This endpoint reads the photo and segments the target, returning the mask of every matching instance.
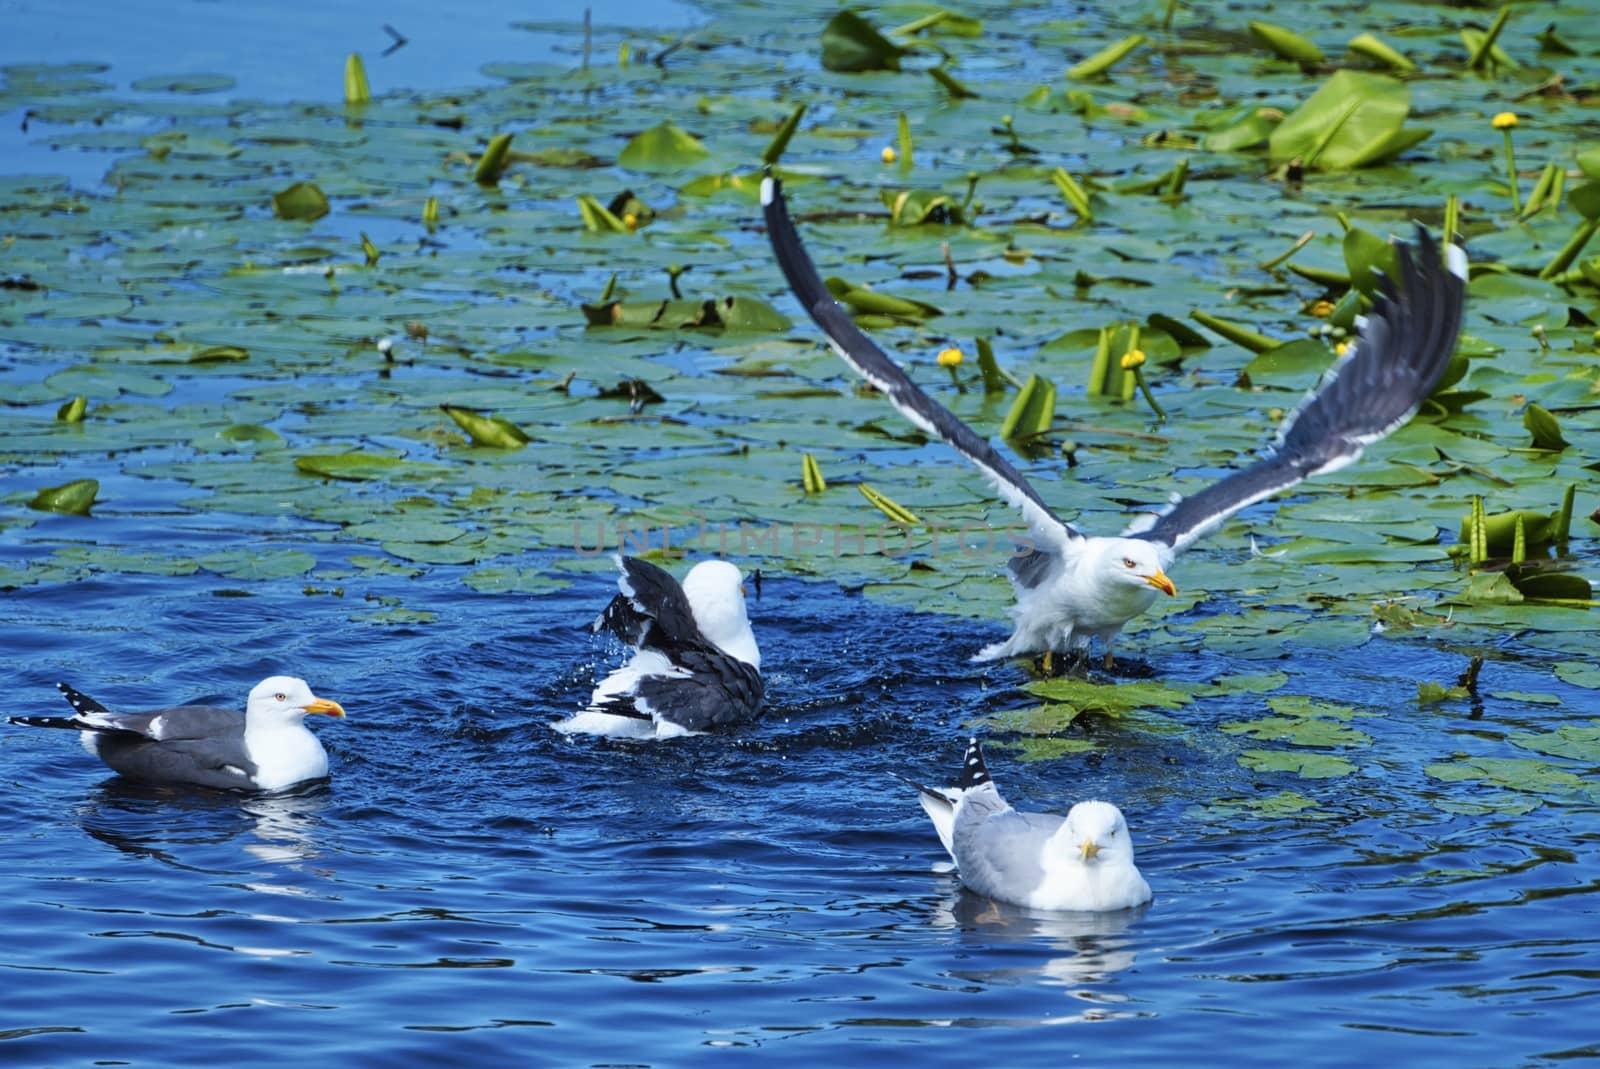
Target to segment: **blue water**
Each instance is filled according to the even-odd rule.
[[[619,652],[586,631],[611,591],[609,576],[577,573],[568,588],[537,596],[471,593],[457,568],[358,576],[318,525],[184,510],[190,486],[126,474],[122,456],[78,456],[71,474],[101,478],[107,503],[91,523],[66,516],[0,528],[0,567],[15,567],[69,544],[189,554],[269,540],[320,560],[313,577],[245,582],[220,577],[109,575],[0,591],[7,714],[65,712],[52,684],[65,679],[111,705],[137,707],[207,696],[235,702],[264,675],[292,670],[350,709],[348,721],[314,724],[332,755],[332,782],[288,797],[252,798],[134,786],[111,776],[66,734],[1,725],[0,1064],[26,1066],[685,1065],[725,1048],[758,1048],[793,1065],[889,1058],[917,1066],[1226,1064],[1515,1066],[1600,1057],[1600,836],[1594,787],[1563,785],[1517,792],[1429,776],[1426,766],[1457,751],[1515,758],[1514,736],[1589,721],[1593,694],[1552,678],[1550,658],[1510,639],[1488,649],[1480,702],[1417,706],[1416,679],[1450,680],[1467,660],[1446,641],[1375,638],[1356,650],[1264,649],[1256,658],[1171,650],[1133,669],[1180,682],[1281,669],[1296,693],[1365,709],[1355,775],[1320,780],[1246,770],[1238,755],[1260,744],[1219,727],[1266,714],[1260,696],[1204,697],[1173,717],[1088,718],[1066,734],[1096,749],[1030,764],[996,736],[990,766],[1014,802],[1059,811],[1083,796],[1113,797],[1127,812],[1156,901],[1136,914],[1076,918],[1002,909],[962,892],[901,774],[937,783],[955,772],[965,721],[1032,704],[1021,668],[964,661],[1003,628],[885,606],[836,585],[770,571],[752,608],[771,701],[764,721],[736,734],[645,747],[559,738],[545,725],[571,711]],[[93,9],[88,38],[4,36],[5,58],[101,60],[114,84],[200,68],[153,56],[111,14],[160,12],[137,4]],[[237,70],[239,93],[288,98],[300,92],[266,60]],[[481,56],[515,56],[467,41],[435,85],[471,83]],[[106,160],[53,153],[48,169],[94,187]],[[432,621],[378,628],[361,619],[391,597]],[[12,5],[13,28],[59,27],[42,6]],[[1257,815],[1239,802],[1293,793],[1306,806]],[[370,18],[424,38],[404,4]],[[67,359],[13,351],[5,366],[43,374],[29,361]],[[238,385],[221,378],[191,383],[185,400]],[[20,480],[6,480],[6,509],[20,511]],[[10,171],[39,163],[0,146]],[[330,56],[366,46],[331,35]]]

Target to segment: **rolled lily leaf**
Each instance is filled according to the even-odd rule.
[[[891,212],[891,226],[911,226],[927,224],[961,224],[965,222],[965,216],[962,206],[953,196],[934,190],[882,190],[879,195]]]
[[[1074,80],[1087,80],[1101,77],[1114,66],[1147,41],[1143,34],[1135,34],[1126,37],[1106,47],[1072,67],[1065,73],[1068,78]]]
[[[214,363],[244,361],[249,358],[249,351],[241,346],[225,344],[206,347],[192,354],[189,358],[189,363]]]
[[[314,183],[299,182],[272,196],[273,212],[278,218],[302,221],[313,221],[327,215],[330,209],[328,198]]]
[[[474,172],[474,181],[481,185],[496,185],[502,177],[509,163],[509,151],[513,135],[509,133],[501,133],[491,139],[479,159]]]
[[[863,17],[850,11],[842,11],[835,15],[823,29],[821,62],[824,68],[831,71],[852,73],[879,70],[900,70],[900,60],[906,50],[890,41]]]
[[[1191,312],[1191,318],[1228,340],[1254,353],[1262,353],[1284,344],[1278,339],[1255,332],[1239,325],[1201,311],[1196,310]]]
[[[805,493],[810,494],[815,494],[823,492],[827,486],[815,457],[811,454],[802,454],[802,486]]]
[[[41,489],[28,504],[30,508],[41,511],[84,516],[88,516],[97,496],[99,484],[95,479],[80,479],[60,486]]]
[[[1481,504],[1462,520],[1457,536],[1462,544],[1475,547],[1472,560],[1479,561],[1492,557],[1508,557],[1514,548],[1517,529],[1522,527],[1526,545],[1546,545],[1553,541],[1554,521],[1552,515],[1530,510],[1517,510],[1491,515],[1480,514]],[[1474,518],[1481,515],[1481,525],[1475,529]]]
[[[986,394],[1004,393],[1008,387],[1020,388],[1020,383],[998,365],[989,339],[980,337],[976,339],[977,358]]]
[[[359,53],[352,53],[347,57],[344,74],[344,90],[346,104],[359,105],[370,102],[370,91],[363,61]]]
[[[1567,448],[1571,444],[1562,436],[1559,422],[1555,416],[1538,404],[1529,402],[1523,413],[1523,426],[1532,434],[1532,446],[1536,449],[1558,452]]]
[[[1232,124],[1208,133],[1201,142],[1202,146],[1209,151],[1221,152],[1240,151],[1266,143],[1284,117],[1283,113],[1275,108],[1260,107],[1252,109]]]
[[[1401,152],[1429,136],[1432,131],[1403,129],[1409,110],[1409,90],[1405,84],[1388,76],[1344,70],[1335,73],[1305,104],[1283,120],[1269,138],[1270,160],[1276,165],[1298,158],[1305,167],[1323,170],[1344,170],[1375,163]]]
[[[773,165],[778,162],[797,129],[807,107],[806,103],[801,103],[784,121],[770,143],[761,155],[764,164]]]
[[[58,422],[73,423],[78,423],[84,420],[88,406],[87,397],[79,394],[59,407],[55,417]]]
[[[701,141],[668,120],[634,136],[618,155],[618,164],[631,171],[653,174],[664,174],[677,172],[698,164],[709,156],[709,152]]]
[[[1248,24],[1249,31],[1258,44],[1282,58],[1307,67],[1321,66],[1325,61],[1324,53],[1314,42],[1291,30],[1268,22],[1253,21]]]
[[[589,194],[581,194],[576,199],[585,228],[592,232],[606,232],[629,233],[628,228],[624,221],[598,202],[596,198]]]
[[[834,298],[858,313],[883,315],[905,320],[918,321],[941,315],[943,310],[929,303],[883,294],[834,276],[825,279],[825,284]]]
[[[1025,438],[1044,433],[1053,423],[1056,396],[1056,389],[1053,383],[1036,374],[1030,377],[1019,393],[1002,424],[1000,435],[1004,439]]]
[[[1363,229],[1352,227],[1344,235],[1343,252],[1351,283],[1356,289],[1370,298],[1380,294],[1376,272],[1381,272],[1392,281],[1398,278],[1398,251],[1395,245]]]
[[[483,416],[468,409],[442,404],[441,409],[455,421],[468,435],[475,445],[508,449],[520,449],[532,440],[521,428],[506,420],[496,417]]]
[[[919,517],[866,484],[860,483],[857,488],[865,498],[891,520],[896,523],[908,525],[920,523]]]
[[[1371,33],[1363,33],[1350,40],[1347,46],[1348,50],[1384,64],[1397,71],[1408,73],[1416,71],[1418,66],[1404,55]]]

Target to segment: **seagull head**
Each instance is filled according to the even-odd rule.
[[[724,560],[708,560],[695,565],[685,577],[681,585],[698,627],[705,638],[730,655],[759,669],[760,654],[748,620],[741,571],[734,565]]]
[[[1070,852],[1075,860],[1084,864],[1133,864],[1133,847],[1124,816],[1116,805],[1104,801],[1092,800],[1078,803],[1070,810],[1062,827],[1057,833],[1064,849]]]
[[[246,709],[247,723],[257,726],[280,726],[297,724],[308,714],[317,713],[343,718],[346,711],[336,702],[316,697],[305,681],[294,677],[273,676],[256,685],[249,694]]]
[[[1153,589],[1171,596],[1176,594],[1176,587],[1164,572],[1161,550],[1157,543],[1142,538],[1099,538],[1101,573],[1113,583],[1144,589]]]

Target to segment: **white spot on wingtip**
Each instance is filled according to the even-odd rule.
[[[763,177],[760,188],[760,201],[763,207],[770,205],[776,197],[776,185],[774,179],[770,177]]]
[[[1463,280],[1468,279],[1468,259],[1464,249],[1454,244],[1446,244],[1445,249],[1445,263],[1450,272]]]

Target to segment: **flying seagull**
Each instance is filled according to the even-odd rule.
[[[680,585],[667,571],[637,558],[618,556],[619,592],[594,623],[594,629],[609,631],[635,650],[630,659],[598,684],[586,708],[553,726],[562,733],[588,733],[640,739],[676,737],[751,721],[758,715],[765,690],[760,674],[760,654],[747,615],[740,570],[722,559],[704,561],[691,568]]]
[[[250,690],[244,715],[230,709],[201,705],[183,705],[143,712],[117,713],[64,683],[56,684],[76,713],[70,717],[12,717],[12,724],[78,730],[84,748],[123,776],[156,784],[188,784],[231,790],[272,791],[328,776],[328,758],[319,740],[303,725],[304,716],[315,713],[344,718],[345,710],[336,702],[316,697],[302,679],[274,675]]]
[[[1110,802],[1090,800],[1075,804],[1066,816],[1020,812],[1004,801],[990,778],[977,737],[970,738],[957,787],[931,788],[908,780],[919,792],[919,801],[960,872],[961,881],[974,892],[994,900],[1042,910],[1107,912],[1140,906],[1152,898],[1150,887],[1135,866],[1133,844],[1122,812]]]
[[[1419,225],[1416,246],[1398,244],[1399,287],[1386,278],[1370,313],[1358,321],[1359,337],[1280,427],[1270,453],[1154,516],[1142,516],[1119,537],[1089,536],[1061,519],[1029,483],[989,442],[923,392],[878,345],[858,328],[826,288],[791,222],[779,179],[769,174],[762,182],[761,197],[769,240],[791,289],[843,360],[886,396],[909,422],[952,445],[982,471],[1007,503],[1022,510],[1032,542],[1009,560],[1010,577],[1017,596],[1010,639],[983,648],[973,659],[983,661],[1038,653],[1087,651],[1092,640],[1100,639],[1110,668],[1112,643],[1125,624],[1163,595],[1177,592],[1166,572],[1178,554],[1236,512],[1317,474],[1353,464],[1365,447],[1404,425],[1438,384],[1453,354],[1463,312],[1468,261],[1459,246],[1439,244]]]

